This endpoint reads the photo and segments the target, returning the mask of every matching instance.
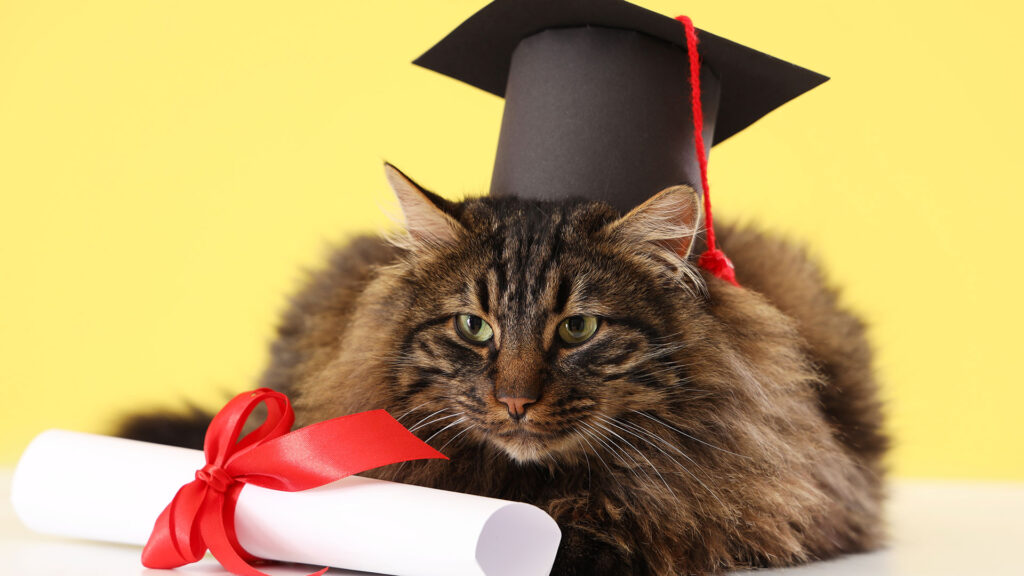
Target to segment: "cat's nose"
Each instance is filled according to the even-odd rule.
[[[536,398],[518,397],[499,397],[497,401],[504,403],[508,408],[508,413],[510,417],[518,421],[526,415],[526,406],[536,402]]]

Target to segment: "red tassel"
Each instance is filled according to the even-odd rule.
[[[730,259],[726,256],[724,252],[718,249],[705,251],[698,259],[698,265],[715,276],[736,286],[739,286],[735,274],[735,268]]]
[[[700,77],[700,65],[697,45],[698,41],[693,23],[686,15],[675,18],[683,25],[686,38],[690,69],[691,99],[691,110],[693,119],[695,147],[700,170],[704,204],[707,251],[698,258],[698,265],[713,275],[734,285],[739,286],[735,276],[734,265],[716,245],[710,197],[710,188],[707,173],[707,158],[705,153],[703,137],[703,118],[701,102]]]

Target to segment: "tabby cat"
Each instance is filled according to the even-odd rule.
[[[406,217],[407,232],[396,238],[361,237],[339,250],[294,299],[282,322],[262,384],[291,395],[300,426],[367,409],[385,408],[421,438],[450,456],[450,461],[417,461],[373,470],[367,476],[536,504],[557,520],[564,534],[553,575],[707,574],[740,567],[789,565],[876,547],[881,539],[882,457],[887,444],[862,323],[840,307],[817,267],[796,247],[750,230],[722,228],[718,242],[734,260],[740,289],[695,269],[688,257],[699,242],[700,208],[696,192],[685,186],[670,187],[623,216],[604,203],[584,201],[548,202],[486,197],[450,202],[421,188],[389,165],[386,171]],[[188,431],[178,422],[139,418],[123,432],[130,437],[197,445],[202,427]]]

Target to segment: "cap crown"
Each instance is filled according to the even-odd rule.
[[[693,141],[684,30],[678,21],[621,0],[497,0],[480,10],[414,62],[507,99],[491,192],[546,199],[576,196],[605,200],[623,210],[636,205],[668,185],[683,184],[701,187]],[[706,32],[699,31],[706,144],[719,143],[789,100],[826,81],[827,77]]]

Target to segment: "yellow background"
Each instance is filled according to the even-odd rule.
[[[453,197],[486,191],[502,109],[501,100],[409,64],[484,1],[419,2],[0,1],[0,458],[10,464],[34,433],[51,426],[104,432],[120,413],[157,405],[180,406],[186,398],[214,408],[228,393],[255,385],[277,317],[307,268],[317,265],[329,244],[356,232],[390,226],[380,209],[391,204],[380,166],[385,157],[425,184]],[[701,27],[832,76],[833,80],[765,118],[712,153],[711,178],[719,217],[755,221],[810,243],[855,308],[869,318],[896,442],[891,465],[898,475],[1024,480],[1024,427],[1018,422],[1024,403],[1021,285],[1022,146],[1021,9],[1008,2],[803,2],[643,2],[666,15],[688,12]]]

